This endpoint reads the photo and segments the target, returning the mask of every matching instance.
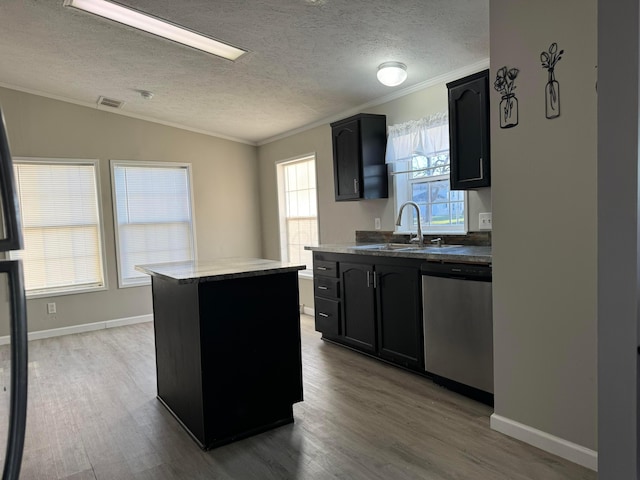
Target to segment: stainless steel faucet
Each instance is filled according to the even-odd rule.
[[[423,241],[423,237],[421,225],[420,209],[417,203],[409,201],[402,204],[399,210],[398,216],[396,222],[396,226],[401,226],[401,219],[403,210],[407,205],[411,205],[415,207],[417,218],[417,237],[411,238],[410,239],[411,244],[416,242],[420,245],[424,245]]]

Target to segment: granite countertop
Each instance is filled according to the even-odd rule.
[[[263,276],[273,274],[293,272],[306,269],[305,265],[297,265],[292,263],[255,258],[225,258],[207,261],[191,261],[142,265],[135,266],[136,270],[150,275],[179,283],[196,283],[248,277]]]
[[[458,262],[463,263],[488,264],[492,264],[491,246],[479,246],[467,245],[438,247],[430,246],[426,246],[423,248],[414,248],[409,244],[405,246],[397,244],[391,244],[396,249],[377,249],[378,246],[382,247],[386,245],[379,243],[373,244],[349,243],[351,244],[324,244],[317,246],[305,247],[305,249],[319,252],[389,257],[423,259],[429,261]]]

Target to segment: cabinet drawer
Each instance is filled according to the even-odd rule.
[[[338,277],[338,273],[337,262],[328,261],[320,260],[314,260],[314,274],[317,275],[332,277]]]
[[[314,295],[322,297],[335,299],[339,298],[339,279],[337,278],[317,276],[314,279]]]
[[[340,301],[316,297],[314,298],[315,319],[315,330],[330,336],[339,336],[340,316]]]

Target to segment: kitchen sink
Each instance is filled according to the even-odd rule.
[[[390,251],[402,251],[415,250],[419,249],[424,248],[424,246],[418,245],[395,243],[386,243],[384,244],[372,244],[355,246],[354,248],[360,250]]]
[[[460,247],[463,245],[443,245],[439,246],[433,245],[404,244],[400,243],[387,243],[383,244],[372,244],[355,246],[354,248],[359,250],[378,251],[417,251],[434,252],[456,247]]]

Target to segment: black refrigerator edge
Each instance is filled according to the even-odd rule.
[[[20,475],[25,435],[27,404],[27,380],[28,354],[26,306],[22,260],[3,259],[0,255],[0,274],[8,275],[8,283],[10,307],[10,325],[11,349],[10,354],[11,366],[8,433],[6,452],[2,480],[17,480]],[[9,257],[7,252],[23,249],[23,241],[17,191],[4,117],[0,108],[0,198],[2,209],[2,223],[4,235],[0,240],[0,252],[4,252],[4,256]]]

